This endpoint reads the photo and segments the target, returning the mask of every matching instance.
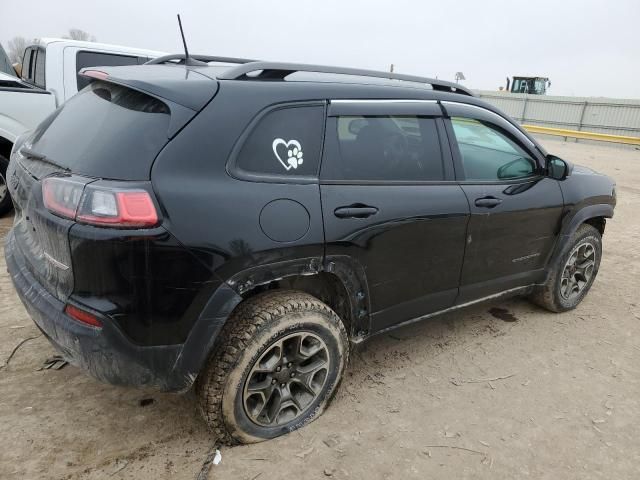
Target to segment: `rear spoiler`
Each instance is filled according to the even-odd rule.
[[[216,95],[218,88],[218,82],[210,77],[203,75],[195,70],[182,67],[178,68],[168,65],[137,65],[135,66],[98,67],[88,67],[80,70],[79,74],[86,77],[116,83],[143,92],[160,99],[167,100],[198,112]]]
[[[80,70],[79,74],[91,79],[118,84],[149,95],[160,100],[168,106],[171,112],[171,120],[168,135],[170,139],[209,102],[216,94],[218,90],[218,81],[190,69],[159,65],[140,65],[134,66],[100,67],[88,67]]]

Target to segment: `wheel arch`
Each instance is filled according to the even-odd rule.
[[[267,290],[295,290],[307,293],[321,300],[334,310],[343,322],[350,339],[367,334],[369,330],[369,295],[364,270],[354,261],[348,257],[341,256],[328,258],[322,263],[316,257],[256,267],[237,274],[227,282],[245,300]]]
[[[611,204],[596,204],[587,206],[581,209],[572,216],[570,220],[565,226],[561,234],[562,236],[571,237],[583,223],[587,223],[593,226],[603,235],[606,221],[606,218],[613,218],[614,208]]]
[[[326,304],[333,309],[343,322],[350,341],[356,342],[369,333],[369,297],[364,271],[352,258],[339,256],[327,260],[323,263],[316,257],[257,266],[237,273],[223,283],[211,296],[193,327],[173,368],[175,383],[183,386],[182,391],[190,388],[211,354],[218,348],[217,340],[223,327],[238,307],[245,301],[262,292],[270,290],[295,290],[310,294]]]
[[[597,229],[602,236],[604,232],[607,218],[612,218],[614,209],[613,205],[607,204],[595,204],[584,207],[577,212],[565,222],[558,237],[554,250],[547,264],[547,271],[543,283],[546,282],[551,271],[551,267],[557,259],[563,255],[570,243],[571,238],[581,225],[588,224]]]

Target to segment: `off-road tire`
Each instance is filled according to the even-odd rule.
[[[226,444],[258,442],[288,433],[304,426],[320,416],[329,403],[339,384],[348,361],[349,346],[348,339],[343,323],[332,309],[316,298],[303,292],[291,291],[268,291],[250,298],[239,305],[224,326],[213,352],[196,382],[196,392],[201,413],[218,442]],[[275,343],[296,334],[296,332],[309,332],[325,342],[329,363],[323,386],[314,400],[292,421],[283,425],[265,426],[255,423],[247,412],[244,394],[245,384],[254,367]]]
[[[573,309],[581,302],[588,292],[596,278],[598,272],[602,254],[602,240],[600,232],[595,228],[588,224],[582,224],[576,231],[567,245],[564,251],[554,262],[544,285],[536,286],[530,297],[529,297],[532,302],[544,308],[556,313],[567,311]],[[564,298],[561,292],[561,283],[564,270],[570,257],[575,250],[586,242],[590,243],[594,247],[595,253],[595,262],[592,274],[584,286],[575,297],[570,299]]]
[[[8,190],[7,190],[2,199],[0,197],[0,217],[4,216],[4,215],[12,210],[13,206]],[[4,156],[0,155],[0,189],[2,184],[7,185],[6,177],[6,173],[9,162]]]

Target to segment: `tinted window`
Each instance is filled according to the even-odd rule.
[[[25,51],[23,58],[22,69],[21,77],[26,81],[33,82],[33,75],[32,70],[35,63],[34,49],[28,47]]]
[[[507,134],[492,124],[469,118],[453,117],[451,121],[462,160],[467,180],[478,180],[482,181],[503,180],[526,177],[534,174],[536,170],[536,164],[529,154]]]
[[[138,65],[138,57],[134,56],[119,55],[115,54],[102,53],[83,51],[77,52],[76,61],[76,67],[79,72],[82,68],[100,66],[111,66],[134,65]],[[77,75],[77,88],[80,90],[89,84],[90,80],[91,79]]]
[[[45,50],[39,49],[34,52],[36,55],[34,75],[34,84],[42,88],[45,88]]]
[[[415,116],[343,116],[336,119],[335,130],[328,135],[337,135],[337,148],[333,148],[328,151],[326,165],[323,169],[323,178],[337,180],[400,180],[411,181],[440,180],[444,179],[443,168],[443,161],[435,119]]]
[[[169,109],[164,103],[143,93],[110,83],[94,81],[88,88],[66,102],[37,127],[33,140],[33,150],[47,156],[50,160],[76,173],[105,178],[129,180],[145,180],[149,178],[150,169],[155,156],[166,143],[170,118]]]
[[[252,174],[261,174],[285,176],[317,176],[321,148],[324,117],[324,109],[321,105],[283,108],[270,112],[261,118],[246,140],[237,158],[236,167],[240,171]]]

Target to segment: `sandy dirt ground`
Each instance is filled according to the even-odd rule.
[[[334,401],[323,416],[304,429],[281,438],[251,446],[221,448],[222,462],[210,468],[209,479],[240,479],[317,478],[356,479],[493,478],[582,479],[591,478],[640,479],[640,249],[640,153],[637,149],[544,140],[550,151],[613,176],[618,181],[618,204],[615,218],[607,225],[601,271],[589,295],[576,311],[559,315],[548,313],[520,298],[481,305],[408,327],[371,340],[363,350],[354,354],[346,377]],[[181,396],[102,385],[70,365],[62,370],[36,370],[55,351],[42,336],[24,343],[0,376],[0,478],[131,479],[196,478],[214,442],[196,412],[192,395]],[[12,289],[2,255],[0,265],[0,366],[20,340],[39,334]],[[506,321],[489,312],[496,307],[506,310],[513,316]],[[0,237],[4,237],[12,221],[7,217],[0,219]]]

